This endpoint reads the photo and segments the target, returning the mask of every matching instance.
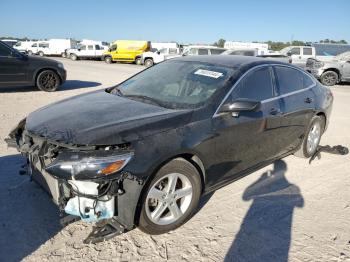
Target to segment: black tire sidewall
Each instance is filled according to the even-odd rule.
[[[111,64],[112,62],[112,58],[108,56],[104,58],[104,60],[107,64]]]
[[[138,225],[141,230],[146,233],[154,235],[162,234],[168,232],[177,228],[183,224],[191,218],[195,211],[198,205],[201,194],[201,188],[202,188],[200,175],[197,170],[192,164],[187,161],[183,159],[175,159],[163,166],[157,173],[148,185],[146,185],[147,190],[143,194],[141,204],[141,209],[139,221]],[[145,203],[147,195],[149,191],[155,183],[161,178],[170,173],[176,173],[180,173],[184,175],[189,179],[191,183],[193,188],[193,192],[192,199],[190,205],[187,210],[182,217],[175,222],[171,224],[167,225],[158,225],[153,223],[148,217],[146,213]]]
[[[36,85],[38,88],[39,89],[46,92],[51,92],[56,91],[56,90],[60,84],[60,79],[58,75],[55,71],[51,70],[45,70],[41,72],[40,72],[38,76],[36,81]],[[43,75],[47,73],[48,72],[50,72],[54,74],[56,78],[56,83],[55,87],[51,89],[47,89],[41,86],[40,83],[40,79]]]

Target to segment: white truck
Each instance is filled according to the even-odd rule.
[[[153,66],[153,65],[161,62],[168,59],[181,56],[179,48],[163,48],[158,51],[152,52],[144,52],[141,56],[141,64],[145,65],[147,67]]]
[[[151,49],[157,49],[158,51],[162,49],[166,48],[170,49],[169,48],[175,49],[180,47],[179,46],[176,42],[151,42]]]
[[[25,52],[25,54],[28,50],[34,43],[33,41],[18,41],[13,47],[19,51],[20,52]]]
[[[67,57],[74,61],[80,59],[97,59],[101,60],[105,51],[105,49],[99,45],[97,44],[80,44],[75,48],[66,50]]]
[[[235,50],[252,49],[257,50],[257,55],[265,55],[269,53],[268,44],[262,43],[243,42],[227,41],[226,41],[224,45],[225,50],[226,49]]]
[[[288,46],[290,47],[286,47],[281,50],[280,51],[281,54],[289,56],[291,59],[292,64],[294,64],[303,68],[305,68],[307,59],[310,58],[315,58],[316,56],[316,52],[315,47],[309,46]]]
[[[32,45],[28,50],[29,55],[30,54],[37,54],[41,56],[64,56],[65,54],[66,49],[70,49],[71,48],[77,44],[77,41],[70,39],[49,39],[51,40],[43,41],[38,41],[33,44]]]

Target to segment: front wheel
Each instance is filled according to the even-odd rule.
[[[153,59],[147,58],[149,59],[146,59],[144,63],[146,67],[150,67],[153,66],[154,62],[153,63]]]
[[[147,189],[143,197],[142,207],[138,226],[143,231],[149,234],[162,234],[175,229],[185,223],[194,213],[199,201],[201,193],[201,179],[197,169],[190,163],[184,159],[179,158],[173,160],[161,168],[152,180]]]
[[[306,158],[307,158],[311,157],[316,151],[318,146],[325,127],[325,119],[322,117],[318,116],[314,116],[312,119],[303,139],[301,146],[298,151],[293,154],[297,156],[299,157]]]
[[[137,65],[141,65],[141,58],[139,57],[135,59],[135,64]]]
[[[320,80],[323,85],[330,86],[336,85],[338,83],[339,77],[337,73],[333,71],[326,71],[321,75]]]
[[[71,60],[76,61],[78,58],[76,54],[71,54],[70,56]]]
[[[52,70],[45,70],[41,72],[40,72],[37,78],[36,84],[39,89],[43,91],[50,92],[52,92],[56,90],[60,84],[60,79],[56,72],[55,72]]]
[[[37,54],[42,57],[44,56],[44,53],[41,51]]]

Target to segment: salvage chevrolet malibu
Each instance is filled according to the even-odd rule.
[[[61,210],[84,221],[98,222],[90,241],[96,241],[130,230],[136,226],[150,234],[161,234],[179,227],[193,215],[202,196],[277,160],[291,154],[307,158],[313,155],[328,124],[333,101],[332,92],[314,79],[312,75],[290,64],[253,57],[233,56],[190,56],[166,61],[143,71],[114,87],[77,96],[50,105],[33,112],[12,131],[7,139],[8,145],[15,147],[26,156],[29,174],[47,189]]]

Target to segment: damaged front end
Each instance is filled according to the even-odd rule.
[[[129,143],[119,145],[101,146],[82,146],[62,143],[55,141],[51,141],[43,137],[37,136],[28,132],[25,127],[25,118],[9,135],[5,140],[10,147],[15,147],[27,158],[27,173],[37,182],[46,189],[60,209],[61,214],[69,214],[64,220],[66,224],[80,219],[86,222],[97,222],[97,226],[90,235],[86,242],[97,242],[122,233],[133,228],[134,218],[134,212],[136,208],[138,195],[140,194],[143,182],[130,174],[123,169],[133,157],[133,151]],[[125,212],[127,205],[135,207],[130,209]],[[126,203],[131,199],[135,203]]]

